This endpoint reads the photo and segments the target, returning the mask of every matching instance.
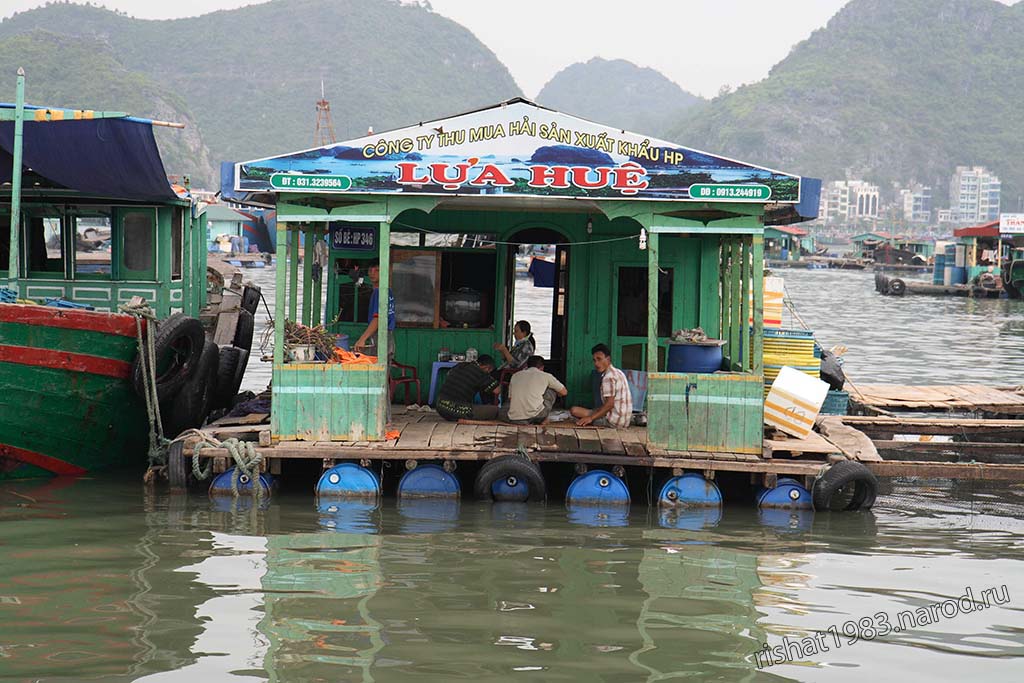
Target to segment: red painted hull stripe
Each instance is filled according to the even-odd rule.
[[[135,337],[137,333],[135,318],[129,315],[75,310],[41,306],[9,304],[0,305],[0,322],[97,332],[121,336]]]
[[[124,361],[110,359],[84,354],[20,346],[0,345],[0,362],[101,375],[125,380],[131,376],[131,364]]]
[[[77,465],[50,456],[9,445],[0,442],[0,457],[6,457],[26,464],[33,465],[58,475],[78,475],[85,474],[87,470]]]

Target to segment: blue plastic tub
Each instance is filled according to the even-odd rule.
[[[712,343],[670,343],[668,352],[667,365],[667,372],[690,373],[710,373],[720,370],[723,362],[722,344],[717,340]]]

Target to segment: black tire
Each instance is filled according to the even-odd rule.
[[[200,321],[180,313],[175,313],[157,325],[157,330],[154,342],[156,362],[156,382],[158,401],[162,402],[173,398],[194,373],[202,356],[205,342],[205,334]],[[132,384],[138,395],[145,396],[145,388],[143,378],[142,357],[136,357],[132,367]]]
[[[252,285],[246,285],[243,290],[241,301],[241,309],[246,311],[255,318],[261,298],[261,290],[258,286]]]
[[[218,347],[212,341],[207,341],[199,364],[194,374],[182,388],[174,399],[160,405],[165,437],[173,438],[188,429],[200,427],[209,413],[216,386],[219,361]]]
[[[906,291],[906,284],[901,278],[894,278],[888,282],[888,294],[895,296],[903,296]]]
[[[226,408],[230,407],[234,398],[237,394],[241,384],[249,354],[247,350],[232,346],[222,346],[219,351],[219,359],[212,408]]]
[[[247,351],[251,351],[252,344],[254,333],[254,315],[247,310],[243,308],[239,312],[234,335],[232,345],[236,347]]]
[[[843,460],[832,465],[821,477],[816,480],[812,488],[812,498],[815,509],[819,511],[840,510],[850,511],[871,509],[877,496],[878,484],[876,477],[866,466],[859,462],[850,460]]]
[[[516,502],[535,501],[544,501],[546,497],[546,485],[538,466],[525,457],[518,455],[509,455],[496,458],[485,463],[478,473],[474,483],[474,493],[478,499],[487,501],[498,500],[493,496],[491,488],[494,482],[506,478],[514,478],[527,484],[528,490],[527,496],[524,500],[514,499]]]
[[[167,474],[169,483],[171,490],[186,490],[188,485],[189,464],[184,452],[184,441],[173,441],[168,449]]]

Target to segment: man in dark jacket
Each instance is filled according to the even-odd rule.
[[[436,407],[438,414],[446,420],[455,421],[462,419],[494,420],[498,413],[498,405],[474,404],[474,397],[478,393],[485,397],[488,393],[496,395],[500,393],[500,385],[491,375],[495,367],[494,359],[485,353],[475,362],[466,362],[458,364],[449,371],[444,383],[440,389]]]

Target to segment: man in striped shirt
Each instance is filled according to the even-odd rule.
[[[609,347],[602,343],[592,347],[593,366],[602,376],[601,389],[602,405],[593,410],[577,406],[572,407],[570,412],[576,418],[578,426],[592,425],[619,428],[625,428],[630,425],[632,416],[632,398],[626,377],[623,372],[612,365]]]

